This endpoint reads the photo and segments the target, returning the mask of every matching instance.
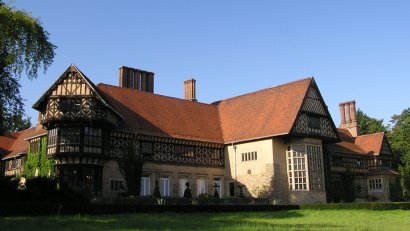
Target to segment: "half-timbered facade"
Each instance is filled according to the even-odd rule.
[[[141,196],[153,195],[155,186],[159,187],[161,195],[167,197],[182,197],[189,182],[193,197],[203,194],[214,194],[216,190],[221,197],[237,196],[268,197],[279,203],[325,203],[328,196],[326,192],[331,180],[326,174],[330,171],[335,174],[346,164],[358,167],[357,172],[368,178],[368,163],[387,164],[388,155],[359,155],[330,148],[340,143],[341,130],[336,129],[315,80],[309,78],[208,104],[197,102],[195,90],[195,80],[185,81],[185,100],[154,94],[154,73],[126,67],[120,67],[119,86],[103,84],[95,85],[72,64],[39,99],[33,106],[39,113],[39,124],[34,128],[0,138],[0,150],[4,155],[2,163],[8,175],[17,174],[17,165],[21,166],[29,144],[35,145],[38,138],[47,136],[47,156],[55,161],[56,176],[60,182],[67,184],[77,191],[84,191],[100,197],[117,197],[127,192],[127,186],[119,164],[124,158],[129,144],[133,145],[136,155],[144,160],[141,181]],[[370,183],[377,188],[379,180]],[[387,139],[383,150],[388,149]]]
[[[328,144],[325,148],[328,155],[330,166],[330,176],[329,188],[337,188],[334,184],[340,184],[342,175],[349,171],[353,173],[355,181],[355,194],[358,201],[368,200],[389,201],[390,192],[389,191],[389,184],[393,182],[398,173],[392,168],[393,154],[386,136],[385,132],[364,135],[360,135],[360,129],[357,123],[355,101],[350,101],[340,104],[341,112],[341,124],[338,131],[341,141],[333,144]],[[328,190],[328,201],[332,201],[334,197],[332,190]]]

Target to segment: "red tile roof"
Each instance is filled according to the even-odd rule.
[[[363,155],[368,155],[370,154],[379,155],[380,153],[384,137],[385,136],[384,132],[365,135],[358,136],[354,138],[347,129],[343,129],[337,128],[340,137],[342,141],[334,144],[330,144],[326,145],[327,149],[337,152],[354,154]]]
[[[130,89],[103,84],[98,84],[97,88],[117,111],[125,118],[124,128],[135,130],[140,133],[147,134],[213,142],[224,143],[281,135],[290,133],[295,120],[307,91],[313,78],[308,78],[302,80],[255,92],[216,102],[212,104],[204,104]]]
[[[46,134],[46,130],[42,129],[37,130],[35,126],[32,128],[28,129],[17,132],[11,133],[4,136],[0,136],[0,148],[2,152],[3,156],[4,155],[2,159],[5,159],[27,153],[29,142],[24,139],[44,134]]]
[[[381,133],[376,133],[372,134],[359,136],[355,138],[355,144],[365,151],[365,152],[369,154],[373,154],[377,155],[380,154],[381,149],[384,137],[384,132],[379,132]]]
[[[119,87],[103,84],[97,84],[99,90],[114,108],[126,119],[123,128],[130,129],[145,134],[195,140],[212,142],[223,143],[222,132],[220,125],[218,111],[215,105],[206,104],[153,94],[132,89]]]
[[[308,90],[313,78],[305,79],[274,87],[224,100],[214,103],[218,106],[222,129],[225,142],[239,141],[289,134],[295,121],[305,96]]]

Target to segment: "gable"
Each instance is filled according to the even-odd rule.
[[[303,102],[297,117],[293,126],[291,134],[298,136],[304,136],[315,137],[327,140],[335,141],[339,139],[338,137],[338,133],[326,105],[314,80],[313,79],[303,100]]]
[[[393,156],[393,153],[391,148],[385,135],[384,136],[380,152],[380,155],[389,156]]]
[[[117,114],[117,117],[122,118],[121,115],[108,105],[105,100],[98,91],[95,85],[74,65],[71,65],[57,80],[40,98],[33,106],[33,107],[41,112],[41,122],[43,123],[55,120],[68,119],[94,119],[103,120],[111,117],[110,114]]]

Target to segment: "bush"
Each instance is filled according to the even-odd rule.
[[[393,210],[397,209],[408,210],[410,209],[410,203],[408,202],[382,202],[384,203],[376,202],[370,202],[368,203],[336,203],[322,204],[318,204],[300,205],[301,210],[302,209],[306,209],[325,210],[355,210],[360,209],[381,210]]]
[[[17,190],[19,183],[17,179],[9,177],[5,177],[1,175],[0,178],[0,202],[17,201],[18,199],[18,190]]]

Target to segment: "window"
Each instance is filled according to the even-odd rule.
[[[308,121],[308,125],[310,128],[319,129],[320,129],[320,119],[318,117],[312,116],[308,116],[309,122]]]
[[[220,199],[221,197],[222,199],[222,181],[220,177],[216,177],[218,178],[214,178],[214,182],[213,186],[214,190],[214,194],[215,194],[215,190],[218,194]]]
[[[229,182],[229,196],[234,197],[235,195],[235,183],[233,182]]]
[[[243,161],[248,161],[257,160],[257,152],[255,151],[251,152],[244,153],[240,154],[242,155],[242,161],[245,162]]]
[[[81,109],[81,99],[65,98],[61,98],[60,101],[60,111],[64,113],[68,112],[72,112],[76,113],[80,111]]]
[[[64,127],[66,128],[61,128],[60,147],[60,152],[79,152],[80,142],[81,133],[80,132],[80,128],[76,127]]]
[[[201,178],[196,180],[197,186],[197,194],[198,196],[202,194],[205,194],[206,192],[206,183],[205,178]]]
[[[382,192],[383,187],[382,183],[382,179],[369,179],[369,191],[374,192]]]
[[[323,162],[322,155],[322,150],[321,146],[313,145],[295,145],[288,148],[287,155],[288,178],[289,186],[290,190],[305,191],[312,190],[316,190],[320,191],[324,190]]]
[[[57,142],[58,132],[58,128],[54,128],[48,131],[48,140],[47,145],[48,143],[47,150],[47,154],[51,154],[56,153]]]
[[[141,177],[141,185],[140,196],[149,196],[150,194],[150,180],[149,176],[145,176]]]
[[[179,179],[179,196],[182,197],[183,197],[185,189],[186,189],[186,183],[188,183],[188,179],[184,178],[180,178],[182,179]]]
[[[169,176],[162,176],[160,180],[160,191],[161,195],[165,197],[170,196],[170,181]]]
[[[141,145],[141,150],[142,154],[150,155],[153,154],[153,143],[149,142],[142,142]]]
[[[93,153],[101,153],[102,151],[101,147],[102,145],[102,129],[100,128],[85,127],[84,130],[84,152]]]
[[[111,179],[110,182],[110,190],[114,192],[123,192],[125,189],[124,185],[122,180]]]

